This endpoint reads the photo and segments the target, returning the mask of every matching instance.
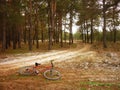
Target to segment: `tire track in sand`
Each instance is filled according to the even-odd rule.
[[[4,71],[12,69],[19,68],[25,66],[32,65],[36,62],[41,63],[46,63],[50,61],[51,60],[55,60],[55,62],[58,62],[71,59],[72,58],[74,58],[81,55],[88,55],[86,56],[90,55],[94,55],[92,54],[96,52],[91,51],[87,51],[89,47],[87,46],[83,48],[75,51],[74,50],[72,51],[68,50],[60,51],[49,51],[51,52],[37,54],[37,55],[35,54],[31,56],[32,55],[29,55],[25,57],[18,57],[14,59],[9,61],[3,62],[0,63],[0,70]]]

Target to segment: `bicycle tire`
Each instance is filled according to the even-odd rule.
[[[53,70],[49,69],[51,70],[46,70],[43,74],[46,79],[51,80],[57,80],[61,78],[61,73],[60,72],[56,70]],[[51,74],[53,75],[50,75]]]
[[[21,68],[20,68],[18,72],[20,75],[27,75],[25,76],[30,75],[35,75],[35,71],[33,67],[31,66],[26,66]],[[31,71],[28,71],[29,70]]]

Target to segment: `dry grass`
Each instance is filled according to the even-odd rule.
[[[95,50],[98,51],[107,51],[120,52],[120,42],[112,43],[114,42],[107,42],[107,48],[103,48],[103,43],[101,42],[97,42],[93,43],[92,47],[90,48]]]
[[[92,74],[93,79],[94,78],[100,75],[100,71],[99,74],[97,70],[92,70],[93,72],[91,73],[91,69],[87,70],[80,70],[74,71],[76,70],[71,70],[71,68],[68,69],[64,68],[65,69],[58,68],[58,69],[62,74],[62,78],[60,80],[54,81],[46,80],[41,74],[37,76],[20,76],[15,73],[15,72],[6,76],[0,76],[0,90],[86,90],[90,89],[94,90],[98,89],[99,90],[119,90],[120,86],[117,82],[113,81],[112,82],[106,81],[108,82],[100,81],[94,81],[96,80],[92,81],[88,79],[91,77]],[[95,74],[96,73],[98,74]]]
[[[45,43],[39,43],[39,47],[37,50],[36,45],[33,45],[32,50],[33,51],[29,51],[28,46],[29,45],[22,44],[22,47],[20,48],[12,49],[12,47],[8,49],[4,52],[0,52],[0,57],[1,59],[5,58],[9,55],[22,54],[32,52],[45,52],[49,51],[48,48],[48,42],[43,42]],[[77,45],[75,44],[70,45],[67,43],[63,43],[63,47],[60,46],[60,44],[54,43],[51,50],[60,50],[71,49],[76,48]]]
[[[108,69],[98,69],[91,67],[90,67],[87,69],[83,69],[79,67],[79,64],[86,62],[93,63],[91,62],[95,62],[96,57],[97,59],[97,54],[95,58],[87,58],[90,56],[84,56],[84,58],[82,58],[82,56],[74,58],[67,62],[55,63],[56,68],[61,72],[62,76],[63,77],[59,80],[55,81],[46,80],[40,73],[38,76],[20,76],[15,72],[18,70],[14,70],[6,72],[1,72],[0,79],[0,90],[120,90],[120,84],[119,80],[118,80],[113,79],[112,81],[110,76],[113,75],[113,78],[115,78],[120,75],[115,73],[117,72],[112,72]],[[112,44],[108,44],[108,49],[103,49],[102,47],[102,43],[96,43],[91,46],[91,48],[87,51],[92,50],[99,52],[97,53],[100,54],[100,52],[104,52],[108,51],[113,52],[119,52],[118,49],[120,49],[120,43]],[[83,44],[79,42],[77,47],[73,45],[74,46],[70,47],[64,45],[63,49],[66,49],[76,47],[75,49],[81,48],[86,44]],[[41,44],[40,46],[45,48],[42,48],[43,51],[47,49],[45,46],[47,46],[47,44]],[[55,49],[60,49],[59,45],[56,45],[52,48]],[[106,81],[103,80],[105,77]]]

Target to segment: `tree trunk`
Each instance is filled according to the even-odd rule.
[[[24,29],[23,36],[24,34],[24,42],[26,45],[27,40],[27,36],[26,33],[27,35],[26,31],[28,30]]]
[[[81,24],[81,38],[83,43],[84,41],[84,37],[83,30],[84,32],[83,28],[83,24]]]
[[[2,42],[2,51],[4,52],[6,48],[6,20],[7,19],[3,18],[3,35],[2,39],[3,37]]]
[[[116,36],[117,32],[115,28],[114,29],[114,43],[116,43],[116,38],[117,34]]]
[[[18,29],[18,48],[21,48],[21,31],[20,33],[21,29],[21,24]]]
[[[36,33],[36,48],[39,48],[39,43],[38,32],[38,23],[35,31]]]
[[[24,42],[26,45],[27,41],[27,29],[29,29],[25,26],[27,26],[27,22],[28,16],[26,12],[25,13],[25,22],[23,23],[25,23],[23,31],[23,33]]]
[[[85,33],[85,43],[87,43],[87,35]]]
[[[66,44],[66,20],[65,18],[64,30],[64,40]]]
[[[36,5],[36,18],[35,22],[36,20],[35,25],[35,35],[36,39],[35,37],[36,41],[36,48],[39,48],[39,44],[38,31],[38,25],[39,21],[38,19],[38,15],[37,11],[38,13],[37,9],[38,7]]]
[[[107,48],[106,41],[106,9],[105,4],[105,0],[103,0],[103,21],[104,19],[103,26],[103,47],[106,48]]]
[[[8,34],[7,38],[8,36],[6,44],[7,43],[8,43],[8,47],[12,46],[11,45],[11,32],[10,34],[11,30],[9,26],[8,30],[9,28],[8,33]]]
[[[60,33],[59,29],[59,25],[57,24],[59,21],[59,14],[57,14],[56,25],[56,43],[59,43],[59,37],[60,37],[59,33]]]
[[[86,43],[86,24],[84,19],[84,25],[83,36],[83,42]]]
[[[12,33],[13,46],[13,49],[16,49],[16,38],[17,40],[16,36],[16,32],[17,34],[16,29],[16,25],[15,25],[11,28],[13,28]]]
[[[73,11],[71,9],[70,14],[70,30],[69,39],[69,43],[70,45],[73,44],[73,38],[72,29],[73,17]]]
[[[117,7],[113,7],[113,25],[114,37],[113,36],[114,40],[113,38],[114,42],[115,44],[116,42],[116,36],[117,32],[116,34],[115,22],[115,8]]]
[[[48,19],[49,17],[48,23],[49,27],[48,25],[49,29],[49,44],[48,49],[50,50],[52,47],[53,41],[52,43],[53,38],[53,34],[55,30],[55,16],[56,12],[55,14],[56,10],[56,0],[48,0],[48,10],[49,8],[48,13]]]
[[[44,21],[41,21],[41,40],[43,44],[44,40],[44,36],[43,29],[43,25]]]
[[[93,44],[93,18],[91,18],[91,44]]]
[[[59,28],[61,41],[61,47],[63,47],[63,40],[62,33],[63,35],[62,28],[62,14],[58,14],[60,15],[59,18]]]
[[[51,50],[52,46],[51,42],[52,44],[51,35],[51,0],[48,0],[48,33],[49,39],[48,50]]]
[[[110,37],[111,35],[110,40],[112,43],[113,39],[113,30],[110,30]]]
[[[87,43],[89,43],[89,34],[87,21],[86,22],[86,37],[87,41],[86,39]]]
[[[6,49],[10,48],[9,47],[9,38],[10,40],[9,35],[9,26],[7,22],[6,25],[7,26],[6,29]]]
[[[41,31],[41,38],[43,44],[44,41],[44,37],[43,28]]]
[[[87,39],[87,43],[89,43],[89,33],[88,35],[89,32],[87,28],[87,37],[86,35]]]
[[[30,24],[29,33],[29,50],[32,50],[32,1],[30,0],[29,3],[30,12],[29,15],[29,26]]]
[[[3,14],[2,17],[3,22],[2,35],[2,51],[4,52],[6,48],[6,11],[1,14]],[[6,5],[6,1],[1,1],[1,2],[5,7]]]

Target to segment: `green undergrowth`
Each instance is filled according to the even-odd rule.
[[[13,49],[12,47],[8,49],[7,48],[5,52],[0,52],[1,55],[12,54],[22,54],[32,52],[44,52],[48,51],[48,43],[44,42],[46,43],[41,43],[39,44],[39,48],[36,48],[36,45],[34,45],[33,44],[32,49],[30,52],[28,45],[22,45],[21,48],[19,48]],[[75,44],[69,45],[69,43],[63,43],[63,44],[62,48],[61,45],[56,43],[54,43],[51,50],[61,50],[73,48],[76,48],[77,45]]]
[[[120,84],[108,83],[101,82],[93,81],[88,81],[84,82],[80,82],[81,85],[85,85],[98,86],[111,86],[115,85],[120,87]]]

